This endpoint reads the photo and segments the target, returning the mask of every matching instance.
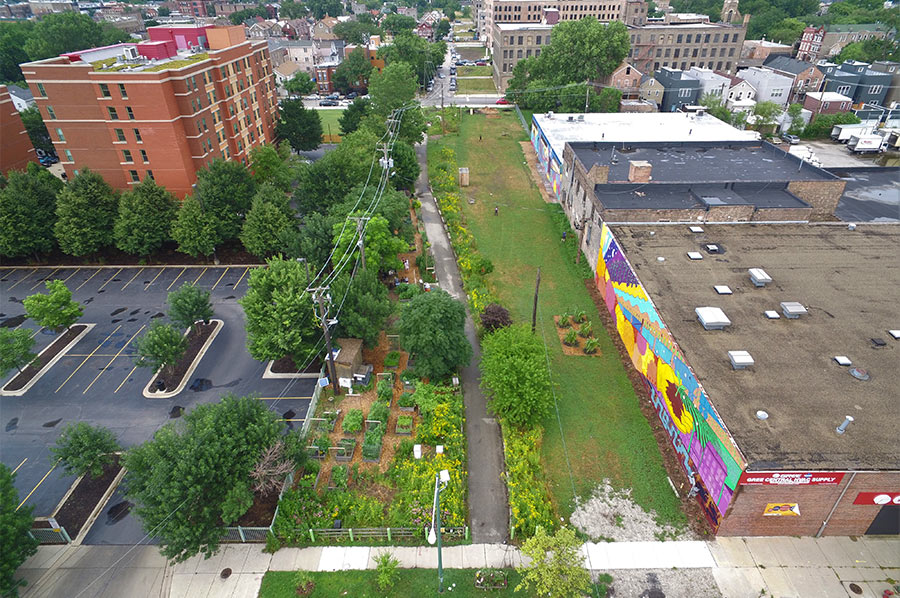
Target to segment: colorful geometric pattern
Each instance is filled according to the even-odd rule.
[[[550,184],[557,202],[561,202],[561,170],[560,163],[557,156],[553,153],[548,142],[534,123],[532,123],[531,136],[531,141],[536,153],[540,167],[539,169],[542,177]]]

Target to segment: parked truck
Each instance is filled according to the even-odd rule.
[[[886,140],[881,135],[852,135],[847,145],[849,150],[854,153],[876,153],[882,151]]]
[[[836,141],[843,143],[847,143],[853,135],[858,136],[870,135],[875,128],[871,125],[860,123],[858,124],[843,124],[834,126],[831,133],[831,138]]]

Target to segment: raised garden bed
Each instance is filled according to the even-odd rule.
[[[327,436],[327,435],[323,434],[314,441],[307,449],[309,456],[315,459],[324,459],[330,447],[330,441]]]
[[[382,448],[382,441],[384,433],[385,425],[374,424],[369,426],[364,439],[362,449],[363,462],[379,462]]]
[[[81,477],[71,492],[56,512],[55,518],[59,524],[65,528],[70,538],[74,540],[79,534],[94,510],[98,505],[122,468],[119,464],[119,457],[114,462],[105,466],[101,475],[95,478],[86,475]]]
[[[411,435],[413,428],[413,417],[410,415],[402,415],[398,417],[395,427],[395,434],[405,436]]]
[[[323,427],[330,432],[335,431],[336,423],[341,411],[337,410],[335,411],[325,411],[322,415],[324,422],[322,422]]]
[[[508,584],[507,572],[501,569],[483,569],[476,572],[474,584],[476,589],[489,590],[506,589]]]
[[[303,370],[299,370],[292,356],[286,356],[272,362],[271,369],[271,373],[282,374],[317,374],[322,371],[322,360],[316,359]]]
[[[61,334],[28,365],[19,373],[3,386],[3,391],[11,392],[21,390],[51,362],[62,351],[83,332],[88,329],[88,325],[84,324],[74,324]]]
[[[410,392],[405,392],[401,394],[398,400],[398,406],[402,412],[413,412],[415,409],[415,404],[414,395]]]
[[[361,409],[351,409],[344,417],[342,424],[342,429],[344,433],[353,434],[357,434],[362,430],[363,420],[363,415]]]
[[[339,461],[348,462],[352,460],[357,443],[357,439],[350,437],[343,437],[338,443],[338,449],[335,455],[336,460]]]
[[[385,356],[384,361],[384,366],[385,370],[391,371],[395,370],[399,366],[401,355],[399,351],[391,351]]]
[[[147,394],[151,396],[158,394],[163,396],[168,393],[177,392],[184,386],[187,377],[191,375],[195,361],[209,338],[216,333],[219,328],[225,324],[222,320],[213,320],[208,323],[197,323],[191,327],[186,336],[187,347],[181,358],[174,365],[166,365],[157,372],[146,390]]]
[[[279,499],[279,491],[274,490],[267,495],[259,493],[254,493],[254,500],[249,510],[240,517],[234,522],[229,525],[233,527],[268,527],[272,524]]]
[[[332,468],[328,486],[329,489],[346,489],[348,482],[348,468],[344,465],[339,465]]]

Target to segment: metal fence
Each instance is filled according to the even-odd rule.
[[[307,531],[311,543],[333,540],[348,540],[352,542],[359,540],[386,540],[390,542],[398,540],[414,540],[418,538],[424,539],[427,535],[427,530],[423,528],[352,528],[336,529],[326,528],[316,529],[312,528]],[[469,540],[469,527],[453,527],[441,528],[442,536],[446,539]]]
[[[272,520],[267,527],[259,527],[229,526],[224,528],[225,534],[222,541],[225,542],[250,543],[265,543],[268,533],[272,531],[272,526],[277,518],[281,499],[285,491],[293,485],[293,473],[288,473],[284,484],[279,494],[278,504],[276,507]]]
[[[526,121],[524,116],[517,104],[514,104],[515,111],[522,125],[526,132],[530,134],[530,130],[531,130],[529,125]]]
[[[58,529],[42,528],[32,528],[28,533],[29,536],[40,544],[69,544],[71,540],[64,527],[60,526]]]

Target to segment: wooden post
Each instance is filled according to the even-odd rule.
[[[533,306],[532,325],[532,333],[534,333],[536,328],[536,316],[538,301],[538,296],[540,281],[540,265],[537,270],[536,283],[535,289]]]

